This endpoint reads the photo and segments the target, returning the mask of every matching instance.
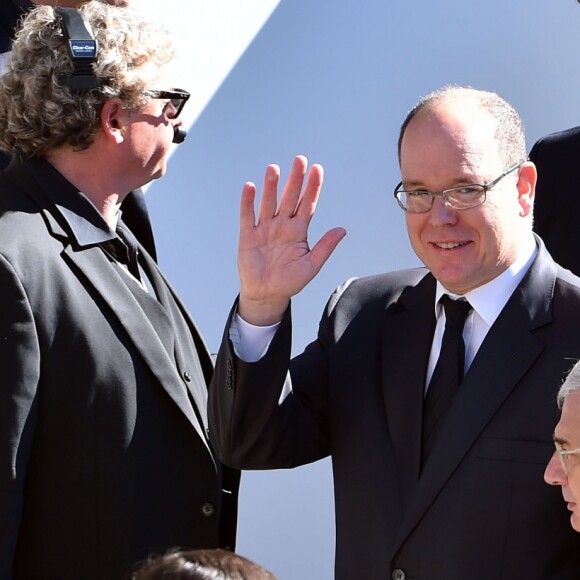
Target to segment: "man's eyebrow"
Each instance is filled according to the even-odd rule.
[[[426,189],[426,187],[419,181],[403,181],[402,183],[404,187],[409,188]]]
[[[556,436],[554,433],[553,438],[554,443],[557,443],[563,445],[568,443],[568,440],[560,436]]]
[[[478,181],[475,177],[471,176],[458,176],[451,180],[444,190],[436,190],[439,191],[444,191],[465,185],[470,185],[479,184],[481,180]],[[433,191],[428,189],[422,181],[416,180],[407,180],[409,181],[401,180],[404,189],[418,189],[422,190]]]

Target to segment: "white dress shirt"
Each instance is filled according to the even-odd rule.
[[[445,326],[445,312],[439,301],[442,296],[446,294],[455,299],[464,298],[470,303],[473,309],[469,314],[466,320],[463,333],[465,348],[465,372],[466,374],[488,332],[511,296],[529,269],[538,252],[534,237],[530,236],[529,242],[511,266],[498,276],[489,282],[461,296],[449,292],[437,281],[434,309],[437,321],[431,350],[426,378],[426,386],[428,385],[434,370],[439,354]]]

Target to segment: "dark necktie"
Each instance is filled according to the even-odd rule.
[[[120,220],[117,222],[117,233],[126,245],[126,259],[120,261],[126,264],[130,272],[139,282],[141,279],[138,263],[138,250],[139,244],[136,238],[127,226]]]
[[[454,300],[445,294],[441,299],[445,311],[446,319],[445,328],[439,356],[425,397],[423,411],[422,446],[422,462],[426,460],[431,451],[443,418],[463,379],[464,371],[465,348],[463,338],[463,328],[468,314],[472,307],[466,300]]]

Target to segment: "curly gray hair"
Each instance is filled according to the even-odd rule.
[[[577,361],[568,373],[562,385],[559,390],[557,397],[557,402],[560,409],[561,409],[567,396],[572,393],[580,391],[580,361]]]
[[[134,110],[150,99],[144,93],[148,84],[174,56],[174,46],[172,36],[159,25],[147,21],[136,11],[130,8],[113,6],[94,0],[83,5],[80,10],[86,15],[98,44],[97,60],[93,68],[99,83],[99,87],[83,94],[76,94],[69,88],[67,79],[74,69],[68,53],[59,17],[51,6],[38,6],[25,17],[19,27],[5,73],[0,79],[0,149],[10,153],[20,152],[27,157],[43,157],[52,149],[66,145],[82,151],[90,146],[99,127],[99,115],[102,104],[112,98],[120,98],[127,109]]]

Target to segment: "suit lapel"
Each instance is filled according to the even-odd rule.
[[[556,266],[542,247],[539,254],[526,276],[509,300],[483,342],[445,419],[431,455],[424,466],[421,478],[403,519],[394,547],[393,555],[418,523],[495,414],[544,349],[543,343],[532,333],[535,329],[551,322],[551,305],[552,291],[556,274]]]
[[[205,435],[188,398],[183,383],[156,332],[134,297],[115,271],[102,251],[99,247],[90,247],[75,251],[71,245],[66,245],[63,254],[64,258],[76,269],[80,270],[88,281],[101,296],[123,327],[148,366],[172,399],[186,416],[192,424],[209,451]]]
[[[426,275],[417,286],[405,289],[398,301],[387,309],[383,335],[382,354],[382,370],[386,411],[403,492],[408,500],[417,484],[419,475],[421,452],[421,431],[422,411],[426,371],[435,325],[434,307],[435,281],[431,275]]]

